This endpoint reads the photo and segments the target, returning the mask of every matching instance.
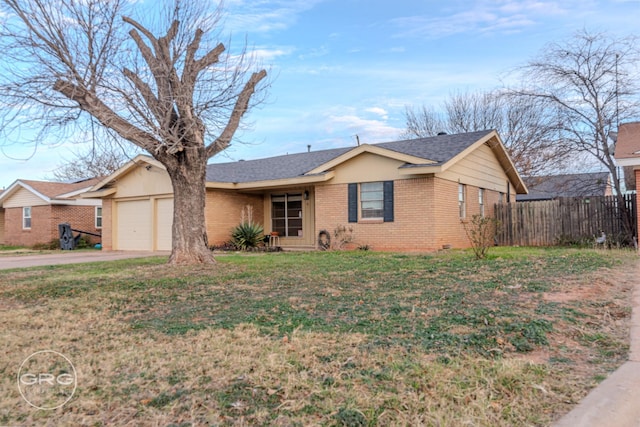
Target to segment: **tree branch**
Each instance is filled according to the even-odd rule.
[[[250,99],[258,83],[267,76],[266,70],[262,70],[253,74],[247,82],[239,95],[229,120],[224,130],[216,140],[206,148],[206,157],[210,158],[228,147],[235,132],[239,126],[241,118],[247,110]]]
[[[106,127],[115,131],[123,138],[152,153],[161,145],[151,134],[143,131],[119,116],[105,104],[93,93],[77,85],[58,79],[54,85],[54,89],[70,99],[78,103],[80,108],[93,116]]]

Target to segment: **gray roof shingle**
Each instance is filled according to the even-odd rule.
[[[609,176],[608,172],[597,172],[593,173],[567,174],[556,175],[526,177],[524,180],[529,190],[529,194],[521,194],[517,195],[517,201],[549,200],[559,197],[577,197],[602,196],[606,194],[609,183]]]
[[[207,166],[207,182],[242,183],[260,181],[283,179],[299,177],[320,166],[356,148],[355,146],[343,148],[306,152],[254,160],[240,161],[227,163],[211,164]],[[432,137],[375,144],[371,144],[378,147],[442,164],[456,156],[481,138],[493,131],[485,130],[475,132],[447,135],[440,135]]]

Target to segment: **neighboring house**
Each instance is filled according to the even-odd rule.
[[[206,225],[209,244],[218,245],[228,241],[233,227],[240,223],[243,207],[252,206],[254,220],[263,224],[266,233],[278,231],[282,247],[315,248],[321,231],[332,233],[339,225],[353,229],[354,245],[367,245],[375,250],[422,251],[440,249],[445,245],[456,247],[470,246],[463,225],[475,214],[492,215],[495,202],[515,200],[516,193],[526,193],[526,189],[495,130],[461,134],[308,152],[254,160],[209,165],[207,170]],[[99,197],[103,199],[103,248],[107,250],[171,250],[173,195],[169,177],[161,164],[148,156],[139,156],[99,183],[82,197]]]
[[[527,177],[523,178],[528,190],[528,194],[519,194],[516,198],[517,201],[531,201],[550,200],[562,197],[575,197],[604,196],[612,194],[611,187],[610,176],[608,172],[598,172],[594,173],[566,174],[557,175],[539,176]]]
[[[614,156],[618,165],[624,167],[625,170],[632,169],[634,178],[633,181],[635,185],[639,181],[640,177],[640,122],[625,123],[620,125],[618,130]],[[638,219],[640,224],[640,210],[638,210]],[[639,199],[638,193],[636,189],[636,198]]]
[[[0,206],[0,245],[5,244],[4,221],[4,217],[5,209]],[[0,190],[0,197],[4,191],[5,190]]]
[[[59,238],[58,223],[70,223],[72,228],[90,232],[96,234],[100,234],[102,223],[101,199],[85,199],[78,196],[95,185],[100,179],[92,179],[71,183],[24,180],[17,180],[0,194],[0,216],[2,232],[0,236],[4,235],[4,244],[24,246],[32,246],[38,244],[45,244]],[[101,238],[93,236],[87,236],[93,242],[99,242]]]

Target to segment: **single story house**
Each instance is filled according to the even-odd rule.
[[[523,178],[528,190],[528,194],[520,194],[516,196],[516,201],[529,201],[552,200],[561,197],[579,197],[602,196],[612,195],[612,190],[609,172],[596,172],[594,173],[564,174],[554,175],[525,177]]]
[[[476,132],[315,151],[252,160],[208,165],[206,183],[206,227],[210,246],[229,242],[231,229],[240,223],[243,209],[251,205],[254,221],[263,224],[266,234],[278,232],[281,247],[316,249],[319,236],[325,232],[332,234],[339,226],[351,229],[355,245],[366,245],[375,250],[426,251],[439,249],[444,246],[469,247],[464,227],[474,214],[492,215],[494,203],[515,201],[515,196],[527,191],[496,131],[488,130]],[[108,250],[171,250],[173,194],[170,178],[161,164],[148,156],[140,155],[99,183],[82,197],[98,197],[103,199],[103,249]]]
[[[0,245],[5,244],[4,227],[5,229],[4,223],[5,209],[2,207],[0,207]],[[0,191],[0,197],[4,191],[4,189]]]
[[[631,122],[621,124],[618,129],[614,157],[618,165],[626,169],[632,169],[634,179],[632,180],[635,185],[639,181],[640,177],[640,122]],[[640,198],[636,188],[636,199]],[[639,209],[638,220],[640,224],[640,211]]]
[[[33,246],[39,244],[46,244],[59,238],[58,223],[70,223],[73,228],[100,235],[102,224],[102,203],[100,199],[80,198],[80,194],[92,188],[101,179],[89,179],[70,183],[27,180],[17,180],[0,194],[0,243],[21,246]],[[93,236],[87,236],[91,242],[99,242],[101,238]]]

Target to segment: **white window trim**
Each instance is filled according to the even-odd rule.
[[[485,196],[486,196],[484,188],[479,188],[478,195],[479,199],[479,203],[480,215],[485,218]]]
[[[466,185],[464,184],[459,183],[458,192],[458,198],[459,216],[461,220],[465,219],[466,217]]]
[[[104,218],[103,217],[103,213],[102,206],[96,206],[95,209],[94,224],[96,229],[101,229],[102,227],[103,222]],[[98,225],[98,218],[100,218],[100,225]],[[98,210],[100,210],[100,215],[98,215]]]
[[[367,221],[375,221],[384,219],[384,185],[383,181],[377,181],[373,182],[359,183],[358,188],[358,215],[360,220]],[[382,215],[378,216],[365,217],[363,212],[368,211],[362,207],[364,202],[362,195],[363,191],[363,184],[380,184],[382,187],[380,191],[382,192],[382,199],[378,200],[381,202],[381,209],[379,209]],[[377,199],[373,201],[378,201]]]
[[[32,221],[32,208],[33,207],[29,206],[27,207],[23,207],[22,212],[22,228],[26,230],[30,230],[32,225],[31,223]],[[26,219],[29,219],[29,225],[27,228],[26,223]],[[26,215],[27,211],[27,209],[29,214],[28,216]]]

